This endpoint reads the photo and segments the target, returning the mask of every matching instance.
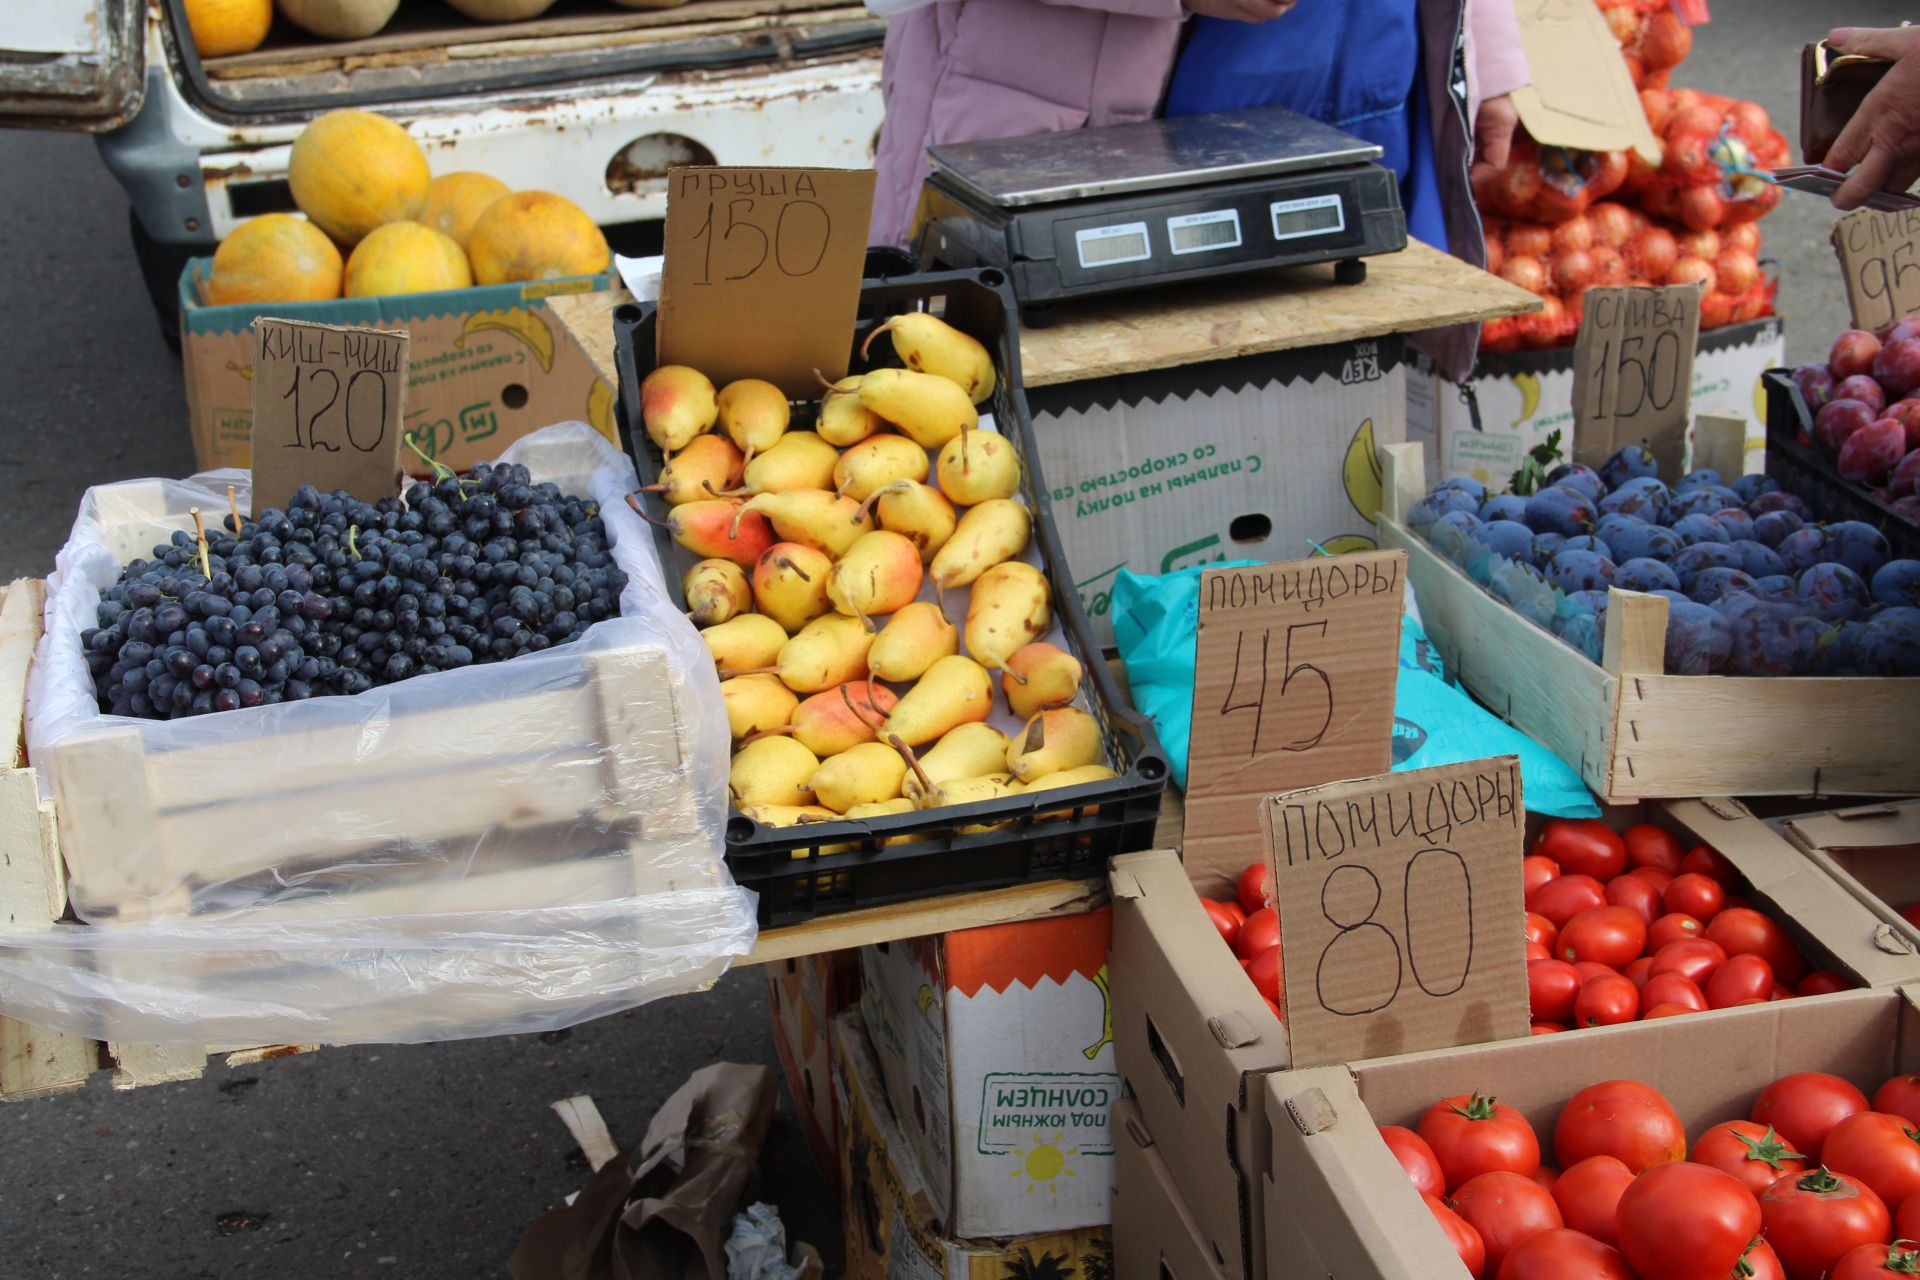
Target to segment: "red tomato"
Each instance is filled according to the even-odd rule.
[[[1615,1220],[1619,1198],[1637,1175],[1614,1156],[1595,1155],[1569,1166],[1553,1188],[1553,1194],[1566,1225],[1610,1246],[1617,1244]]]
[[[1529,963],[1538,960],[1553,959],[1552,954],[1547,947],[1529,940],[1525,945],[1525,960]]]
[[[1794,985],[1794,994],[1801,997],[1827,994],[1854,989],[1858,984],[1843,974],[1832,971],[1816,970],[1810,972]]]
[[[1682,874],[1695,873],[1709,876],[1729,889],[1740,883],[1741,876],[1737,868],[1714,848],[1704,844],[1700,844],[1691,849],[1683,858],[1680,870]]]
[[[1850,1115],[1870,1109],[1863,1093],[1844,1079],[1825,1073],[1807,1072],[1788,1075],[1769,1084],[1756,1099],[1748,1119],[1775,1129],[1781,1137],[1814,1162],[1821,1158],[1822,1145],[1830,1129]]]
[[[1642,866],[1632,869],[1628,874],[1635,878],[1645,880],[1663,894],[1666,888],[1676,876],[1671,872],[1655,867]]]
[[[1562,875],[1533,891],[1526,899],[1526,910],[1543,915],[1558,928],[1563,928],[1567,922],[1582,911],[1606,905],[1604,888],[1600,881],[1586,875]]]
[[[1857,1246],[1846,1253],[1827,1273],[1827,1280],[1871,1280],[1891,1276],[1911,1276],[1920,1271],[1920,1250],[1910,1241],[1897,1238],[1895,1244],[1870,1243]]]
[[[1920,1132],[1902,1117],[1868,1111],[1845,1117],[1828,1132],[1820,1157],[1828,1169],[1850,1176],[1875,1192],[1888,1205],[1897,1205],[1920,1191]]]
[[[1758,1197],[1768,1241],[1776,1252],[1790,1280],[1819,1280],[1845,1253],[1863,1244],[1886,1244],[1891,1238],[1891,1215],[1876,1193],[1854,1179],[1821,1168],[1811,1172],[1781,1177]]]
[[[1638,992],[1629,979],[1617,975],[1610,977],[1595,979],[1584,984],[1575,1002],[1574,1025],[1581,1027],[1611,1026],[1636,1020],[1639,1014]]]
[[[1872,1111],[1901,1117],[1920,1126],[1920,1075],[1901,1075],[1890,1078],[1877,1089],[1872,1099]]]
[[[1630,1266],[1646,1280],[1708,1280],[1735,1275],[1735,1268],[1760,1230],[1763,1218],[1754,1198],[1738,1180],[1720,1170],[1703,1165],[1676,1161],[1649,1169],[1625,1190],[1619,1202],[1616,1221],[1620,1248]]]
[[[1624,976],[1634,983],[1636,987],[1643,990],[1651,975],[1651,955],[1642,955],[1634,960],[1621,971]]]
[[[1242,872],[1236,881],[1236,895],[1239,904],[1247,916],[1252,916],[1263,908],[1273,906],[1270,866],[1265,861],[1249,864]]]
[[[1459,1256],[1460,1260],[1474,1280],[1482,1280],[1486,1266],[1486,1251],[1479,1232],[1442,1200],[1431,1194],[1424,1194],[1422,1198]]]
[[[1591,961],[1605,964],[1617,970],[1623,968],[1641,955],[1646,942],[1647,930],[1646,922],[1630,908],[1619,906],[1604,906],[1587,910],[1569,920],[1561,929],[1555,948],[1556,955],[1567,961]]]
[[[1566,1025],[1558,1023],[1542,1021],[1535,1021],[1530,1024],[1530,1035],[1535,1036],[1559,1033],[1569,1029]]]
[[[1605,978],[1619,975],[1619,971],[1608,965],[1595,961],[1578,961],[1573,963],[1575,968],[1580,975],[1583,984],[1588,981],[1598,978]]]
[[[1529,1177],[1515,1172],[1495,1171],[1479,1175],[1454,1191],[1452,1202],[1455,1211],[1478,1231],[1486,1248],[1488,1272],[1497,1276],[1508,1254],[1531,1236],[1565,1225],[1552,1195]]]
[[[1639,916],[1644,925],[1651,926],[1664,910],[1662,896],[1646,879],[1629,875],[1613,877],[1605,886],[1605,895],[1610,904],[1632,910]]]
[[[1263,996],[1263,1000],[1275,1018],[1283,1022],[1285,1021],[1285,1016],[1283,1007],[1274,1001]]]
[[[1680,873],[1685,850],[1677,839],[1664,829],[1649,823],[1637,823],[1627,828],[1622,834],[1629,867],[1651,867],[1676,875]]]
[[[1547,819],[1534,846],[1534,853],[1553,859],[1565,874],[1585,875],[1603,881],[1625,872],[1627,861],[1626,848],[1621,836],[1597,819]]]
[[[1763,958],[1782,983],[1791,987],[1805,975],[1807,967],[1797,948],[1783,929],[1771,918],[1751,908],[1726,906],[1707,925],[1705,936],[1720,945],[1730,957],[1751,954]]]
[[[1654,976],[1664,973],[1678,973],[1703,987],[1714,971],[1726,962],[1726,955],[1718,945],[1702,938],[1669,943],[1654,954],[1651,971]]]
[[[1709,1006],[1715,1009],[1732,1007],[1744,1001],[1770,999],[1774,984],[1774,977],[1765,960],[1755,955],[1740,955],[1732,957],[1711,975],[1704,989]]]
[[[1228,904],[1209,899],[1201,899],[1202,906],[1211,921],[1229,947],[1233,946],[1236,937],[1246,917],[1237,904]]]
[[[1637,1174],[1654,1166],[1686,1159],[1685,1130],[1673,1108],[1659,1092],[1637,1081],[1619,1079],[1602,1082],[1580,1090],[1564,1105],[1555,1123],[1554,1150],[1563,1169],[1596,1155],[1612,1155]]]
[[[1533,1180],[1552,1194],[1561,1176],[1561,1172],[1556,1168],[1542,1164],[1533,1174]]]
[[[1442,1169],[1451,1190],[1483,1173],[1502,1170],[1528,1176],[1540,1165],[1538,1140],[1523,1114],[1478,1094],[1446,1097],[1428,1107],[1415,1129],[1430,1146]]]
[[[1920,1240],[1920,1196],[1910,1196],[1899,1205],[1894,1218],[1894,1238],[1898,1240]]]
[[[1786,1280],[1785,1271],[1771,1246],[1762,1238],[1756,1237],[1750,1244],[1742,1259],[1741,1265],[1744,1269],[1735,1273],[1744,1280]]]
[[[1523,895],[1529,895],[1537,888],[1560,875],[1562,870],[1551,858],[1535,855],[1527,855],[1523,861]]]
[[[1658,917],[1649,927],[1647,944],[1650,953],[1656,953],[1670,942],[1703,937],[1705,933],[1705,925],[1697,919],[1684,913],[1668,913]]]
[[[1639,1020],[1647,1020],[1691,1014],[1701,1011],[1677,1003],[1663,1002],[1644,1009]]]
[[[1667,911],[1687,914],[1708,923],[1724,906],[1725,892],[1723,887],[1709,876],[1687,872],[1675,878],[1667,887],[1663,895],[1663,903]]]
[[[1754,902],[1745,896],[1728,893],[1725,898],[1722,907],[1723,911],[1730,908],[1753,910],[1757,909]]]
[[[1271,907],[1266,907],[1249,914],[1236,935],[1234,946],[1235,953],[1243,959],[1253,957],[1280,944],[1280,925],[1277,911]]]
[[[1692,1012],[1705,1012],[1709,1007],[1706,997],[1697,984],[1681,974],[1669,972],[1650,976],[1642,989],[1642,1004],[1649,1007],[1661,1004],[1676,1004]]]
[[[1775,981],[1768,998],[1771,1001],[1775,1001],[1794,998],[1795,992]]]
[[[1694,1145],[1690,1158],[1695,1162],[1721,1169],[1739,1179],[1756,1197],[1784,1175],[1804,1172],[1808,1161],[1770,1128],[1750,1121],[1736,1120],[1714,1125],[1702,1134]]]
[[[1281,950],[1277,945],[1258,952],[1249,959],[1246,971],[1255,988],[1266,1000],[1278,1004],[1282,998],[1281,994],[1283,981]]]
[[[1550,951],[1558,937],[1558,927],[1551,921],[1537,913],[1528,912],[1525,921],[1525,936],[1527,941],[1539,943]]]
[[[1572,964],[1556,959],[1530,961],[1527,967],[1530,1012],[1532,1019],[1564,1023],[1573,1017],[1575,1000],[1582,984],[1581,976]]]
[[[1561,1228],[1541,1232],[1526,1239],[1510,1251],[1497,1276],[1497,1280],[1634,1280],[1621,1254],[1611,1246],[1577,1230]]]
[[[1380,1136],[1395,1156],[1417,1189],[1425,1195],[1444,1195],[1445,1180],[1439,1164],[1432,1150],[1416,1132],[1402,1126],[1388,1125],[1379,1127]]]

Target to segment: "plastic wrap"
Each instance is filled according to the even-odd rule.
[[[370,691],[162,722],[101,714],[78,640],[123,564],[191,524],[189,508],[223,512],[231,482],[245,502],[245,473],[215,473],[183,482],[139,481],[90,489],[48,584],[46,626],[28,688],[27,745],[56,811],[74,911],[90,925],[0,935],[0,1011],[31,1024],[115,1040],[236,1043],[410,1041],[548,1030],[709,983],[754,941],[754,895],[733,885],[720,858],[729,736],[710,655],[668,597],[648,532],[623,499],[637,483],[630,463],[585,424],[552,426],[507,448],[501,457],[598,504],[614,559],[627,576],[619,618],[594,624],[579,641],[498,663],[435,673]]]

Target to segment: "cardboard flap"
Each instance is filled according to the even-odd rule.
[[[1836,851],[1863,849],[1911,848],[1920,853],[1920,803],[1876,805],[1793,818],[1782,824],[1786,835],[1802,848]]]
[[[1880,950],[1891,955],[1912,956],[1916,954],[1916,949],[1912,943],[1902,936],[1891,925],[1881,924],[1874,929],[1873,939],[1875,946]]]
[[[1550,0],[1546,3],[1515,5],[1532,84],[1511,95],[1527,131],[1542,144],[1599,152],[1634,150],[1650,163],[1658,163],[1661,151],[1612,33],[1595,5],[1579,0]]]
[[[1285,1102],[1287,1113],[1300,1133],[1309,1136],[1330,1128],[1336,1123],[1338,1116],[1333,1104],[1319,1087],[1312,1087],[1293,1096]]]
[[[1239,1048],[1255,1043],[1261,1039],[1261,1034],[1250,1019],[1237,1010],[1208,1019],[1208,1026],[1217,1042],[1227,1049]]]

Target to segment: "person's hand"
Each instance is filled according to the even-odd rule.
[[[1827,37],[1838,53],[1867,55],[1894,63],[1868,96],[1820,163],[1850,175],[1832,194],[1833,206],[1845,212],[1859,207],[1878,189],[1905,191],[1920,175],[1920,27],[1888,29],[1836,29]]]
[[[1510,157],[1511,142],[1519,122],[1519,114],[1509,95],[1500,95],[1481,102],[1474,123],[1474,151],[1471,176],[1477,180],[1487,173],[1505,167]]]
[[[1184,6],[1190,13],[1255,24],[1262,23],[1281,16],[1293,7],[1295,0],[1184,0]]]

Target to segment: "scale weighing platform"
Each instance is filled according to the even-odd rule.
[[[932,148],[916,247],[922,262],[939,269],[998,268],[1006,274],[1030,323],[1046,323],[1049,303],[1173,283],[1241,276],[1274,268],[1334,261],[1336,281],[1351,285],[1365,280],[1365,256],[1402,250],[1407,237],[1395,174],[1376,163],[1382,148],[1283,108],[1266,107]]]

